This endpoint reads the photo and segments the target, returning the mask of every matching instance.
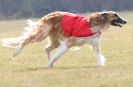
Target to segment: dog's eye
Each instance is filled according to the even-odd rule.
[[[119,15],[115,14],[110,17],[119,17],[117,16]]]
[[[119,15],[115,14],[113,15],[116,17]]]

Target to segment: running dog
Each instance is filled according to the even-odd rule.
[[[80,45],[87,44],[91,45],[93,48],[96,59],[99,66],[104,66],[105,62],[105,59],[101,52],[99,44],[100,38],[101,33],[105,30],[108,30],[110,26],[110,25],[122,27],[122,25],[126,24],[127,22],[123,19],[120,17],[118,13],[113,11],[101,12],[96,12],[92,13],[86,17],[71,13],[67,12],[56,11],[58,12],[53,12],[46,15],[36,22],[28,21],[29,26],[25,28],[25,32],[19,37],[15,38],[11,38],[3,39],[1,40],[2,44],[3,45],[1,46],[17,48],[14,54],[13,55],[14,57],[18,55],[24,47],[25,46],[30,43],[39,42],[43,40],[47,37],[49,38],[49,45],[46,49],[46,54],[49,61],[47,66],[48,68],[52,68],[55,61],[59,58],[70,48],[76,45]],[[52,56],[50,53],[51,51],[56,48],[57,48],[55,52]]]

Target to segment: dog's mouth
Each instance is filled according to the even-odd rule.
[[[111,23],[111,25],[116,26],[123,27],[123,25],[127,23],[125,20],[118,18],[120,19],[113,20]]]

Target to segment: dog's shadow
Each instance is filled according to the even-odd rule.
[[[69,67],[56,67],[52,69],[58,69],[62,70],[67,69],[83,69],[94,68],[98,68],[98,66],[73,66]]]
[[[15,70],[12,71],[15,72],[30,72],[35,71],[48,70],[46,71],[51,70],[65,70],[70,69],[68,70],[72,69],[76,69],[74,70],[78,69],[82,69],[95,68],[100,68],[97,66],[80,66],[76,67],[78,66],[65,67],[59,67],[61,66],[57,67],[56,67],[49,69],[45,67],[27,67],[23,69]]]

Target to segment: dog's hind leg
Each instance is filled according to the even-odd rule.
[[[59,42],[58,40],[52,39],[48,39],[50,40],[50,44],[45,48],[47,58],[48,58],[49,61],[51,56],[50,52],[54,49],[58,47],[60,43]]]
[[[50,52],[54,49],[58,47],[57,45],[52,45],[48,46],[47,48],[45,48],[47,58],[48,58],[49,61],[51,56]]]
[[[21,51],[23,47],[22,46],[18,46],[17,45],[16,50],[13,54],[13,57],[17,56]]]
[[[17,56],[21,51],[24,47],[24,46],[28,44],[29,42],[25,40],[26,41],[24,41],[21,43],[16,47],[16,51],[14,52],[13,57]]]
[[[43,26],[39,26],[39,28],[32,32],[31,34],[28,35],[27,36],[26,38],[23,38],[23,40],[20,42],[20,44],[16,47],[16,50],[15,53],[13,54],[14,57],[17,56],[21,51],[24,48],[25,45],[29,44],[29,43],[39,42],[46,38],[49,33],[51,28],[50,25],[45,25],[45,27],[44,27],[44,25]],[[45,28],[47,28],[46,30]],[[45,30],[44,30],[45,29]]]
[[[57,61],[57,59],[63,55],[69,48],[66,44],[65,42],[61,42],[56,51],[50,58],[50,60],[49,60],[47,68],[52,68],[55,61]]]

